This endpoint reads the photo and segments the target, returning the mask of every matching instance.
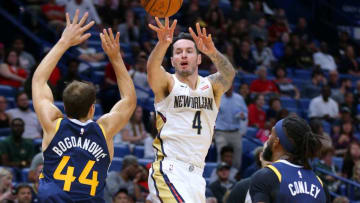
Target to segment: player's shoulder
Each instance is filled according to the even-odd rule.
[[[268,182],[269,180],[269,183],[279,181],[278,177],[275,171],[273,170],[268,166],[261,169],[260,169],[253,174],[251,178],[251,183],[262,182]]]

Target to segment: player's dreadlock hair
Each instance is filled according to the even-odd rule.
[[[294,149],[292,153],[290,158],[293,163],[304,166],[305,169],[311,169],[311,165],[310,165],[309,161],[317,156],[320,151],[321,147],[321,141],[324,136],[312,133],[311,129],[305,120],[295,115],[293,115],[285,118],[283,122],[283,127],[288,137],[293,144]]]

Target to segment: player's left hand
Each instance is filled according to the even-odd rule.
[[[117,32],[115,38],[114,36],[111,28],[108,28],[108,30],[104,29],[102,34],[101,32],[100,35],[101,40],[102,44],[102,47],[105,52],[109,57],[111,59],[115,59],[115,58],[120,56],[121,58],[120,49],[120,44],[119,42],[120,34],[121,33]]]
[[[198,50],[205,54],[205,55],[210,56],[214,54],[216,54],[217,50],[214,44],[210,33],[207,36],[206,29],[207,28],[202,28],[202,32],[199,23],[196,23],[197,36],[190,26],[189,29],[189,31],[195,42]]]
[[[88,16],[88,12],[87,11],[78,23],[79,13],[79,9],[77,9],[75,13],[75,15],[72,22],[71,23],[69,15],[70,14],[66,13],[66,26],[64,30],[60,39],[60,42],[66,43],[64,44],[69,47],[74,46],[80,44],[86,40],[92,35],[89,33],[84,34],[84,32],[88,30],[93,26],[95,22],[93,21],[85,25],[84,24],[86,21]]]

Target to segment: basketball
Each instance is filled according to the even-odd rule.
[[[178,12],[178,11],[181,7],[183,2],[183,0],[141,0],[141,4],[146,11],[148,13],[152,16],[162,18],[171,16]]]

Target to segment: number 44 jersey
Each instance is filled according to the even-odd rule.
[[[198,76],[198,80],[196,85],[196,89],[191,89],[187,84],[180,82],[174,74],[173,76],[175,83],[169,95],[161,101],[155,104],[155,108],[157,115],[157,119],[156,123],[159,134],[155,139],[153,145],[157,152],[157,159],[164,157],[175,158],[187,162],[191,162],[197,165],[203,165],[206,156],[212,140],[212,136],[214,132],[214,127],[218,111],[215,101],[212,85],[208,79],[200,76]]]
[[[39,191],[38,195],[40,202],[104,202],[103,197],[103,193],[105,185],[105,181],[110,163],[110,158],[104,132],[101,126],[91,120],[83,123],[75,119],[63,118],[65,119],[58,119],[56,127],[56,133],[54,137],[47,148],[43,153],[44,159],[44,164],[43,171],[40,175]]]

